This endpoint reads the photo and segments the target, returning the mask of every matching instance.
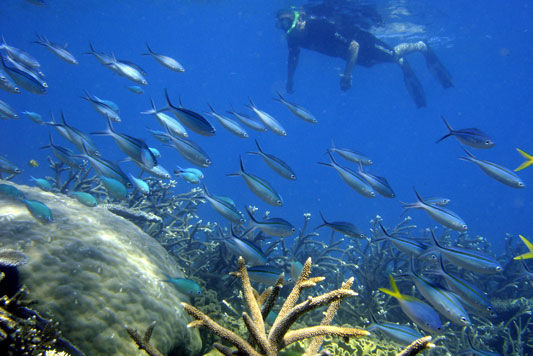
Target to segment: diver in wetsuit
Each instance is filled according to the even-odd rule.
[[[338,26],[334,21],[322,16],[309,15],[304,8],[292,8],[278,11],[277,16],[277,27],[285,31],[289,50],[288,59],[288,76],[286,88],[288,93],[293,93],[293,80],[298,61],[301,48],[319,52],[329,56],[343,58],[346,62],[344,72],[341,76],[340,85],[341,90],[346,91],[352,86],[352,71],[356,64],[369,67],[379,63],[397,63],[402,70],[405,84],[417,107],[426,107],[426,101],[424,91],[418,79],[404,56],[413,52],[420,52],[425,56],[427,65],[430,71],[439,81],[444,88],[454,87],[451,76],[428,45],[421,41],[414,43],[402,43],[393,48],[377,38],[372,34],[360,28],[355,23],[348,26]]]

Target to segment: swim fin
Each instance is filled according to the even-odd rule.
[[[432,74],[441,84],[443,88],[448,88],[455,87],[450,74],[448,71],[440,61],[432,49],[427,44],[427,49],[425,53],[427,67]]]
[[[403,72],[404,82],[410,95],[414,101],[417,108],[426,107],[426,101],[424,91],[422,86],[420,82],[409,64],[405,58],[401,60],[400,66]]]

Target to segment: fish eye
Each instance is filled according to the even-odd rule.
[[[492,143],[491,142],[490,140],[486,140],[485,143],[486,144],[488,145]]]
[[[374,192],[372,192],[369,194],[373,197],[375,197],[376,196]]]
[[[467,230],[468,229],[467,225],[462,225],[462,228],[463,230]]]
[[[525,186],[523,182],[518,182],[518,186],[521,187]]]
[[[502,271],[504,269],[500,266],[497,266],[495,270],[498,272]]]
[[[285,136],[287,135],[286,131],[282,131],[282,135]]]
[[[293,232],[297,231],[295,230],[297,229],[293,227],[291,230]]]
[[[210,159],[206,159],[205,162],[205,164],[210,165],[212,163]]]
[[[15,87],[14,90],[16,93],[20,93],[20,89],[17,87]]]
[[[282,201],[281,200],[277,200],[276,203],[277,205],[281,206],[282,205]]]
[[[460,318],[461,322],[466,323],[464,324],[469,324],[469,322],[466,317],[464,317],[464,316]]]
[[[292,180],[296,180],[296,176],[293,174],[291,174],[290,177]]]
[[[42,85],[44,88],[48,88],[48,84],[45,82],[43,82]]]

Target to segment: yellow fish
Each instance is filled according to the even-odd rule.
[[[525,152],[518,148],[515,149],[518,151],[525,159],[526,157],[526,161],[524,162],[518,167],[514,170],[516,172],[521,170],[529,166],[533,165],[533,156]]]
[[[524,259],[528,259],[533,258],[533,243],[532,243],[525,238],[524,236],[520,235],[519,236],[529,250],[527,253],[514,257],[515,260]]]
[[[39,166],[38,162],[33,159],[32,159],[28,162],[28,166],[33,167],[34,167],[34,168]]]

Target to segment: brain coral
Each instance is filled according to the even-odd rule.
[[[55,222],[43,224],[30,215],[23,203],[0,196],[0,248],[12,248],[23,252],[30,257],[28,264],[19,267],[23,284],[28,287],[29,297],[40,302],[33,308],[44,316],[59,322],[63,335],[87,355],[147,355],[137,349],[125,330],[124,326],[132,327],[142,332],[155,320],[157,324],[150,342],[165,354],[173,350],[177,353],[193,355],[200,351],[201,340],[196,329],[187,329],[188,318],[180,305],[181,301],[189,302],[187,297],[181,294],[170,285],[162,282],[166,274],[177,276],[182,275],[175,262],[157,242],[130,222],[109,212],[103,208],[89,208],[71,198],[23,186],[17,186],[29,199],[41,201],[51,209]]]

